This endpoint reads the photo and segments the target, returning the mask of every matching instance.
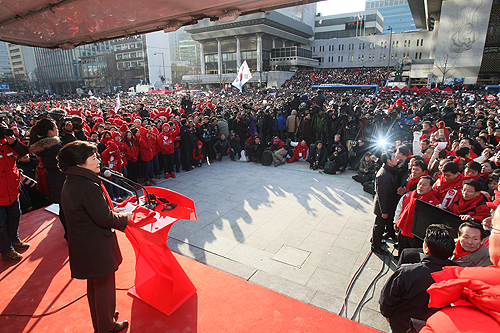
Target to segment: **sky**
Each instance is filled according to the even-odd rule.
[[[365,0],[328,0],[326,1],[319,1],[317,4],[317,12],[322,14],[322,16],[339,14],[352,12],[361,11],[365,10]]]

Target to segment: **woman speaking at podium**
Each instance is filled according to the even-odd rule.
[[[97,150],[96,146],[92,143],[84,141],[75,141],[68,144],[61,149],[57,157],[59,169],[67,175],[62,191],[62,199],[61,204],[66,216],[68,235],[69,257],[72,278],[87,279],[87,294],[94,330],[99,333],[120,332],[128,327],[128,321],[117,322],[115,280],[115,272],[122,261],[121,255],[114,229],[124,230],[131,219],[131,213],[119,213],[118,209],[114,209],[110,198],[97,174],[100,170],[100,162],[96,154]]]

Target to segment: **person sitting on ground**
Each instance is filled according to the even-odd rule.
[[[223,156],[225,156],[229,155],[231,160],[235,162],[235,155],[234,151],[231,147],[231,145],[223,133],[221,135],[220,133],[220,138],[214,145],[214,150],[216,154],[216,160],[221,161]]]
[[[254,135],[252,140],[249,139],[250,143],[247,144],[246,150],[247,162],[251,162],[260,163],[261,158],[262,154],[265,149],[265,145],[263,144],[261,139],[258,135]]]
[[[300,158],[303,158],[305,160],[307,157],[307,153],[309,148],[305,140],[303,140],[294,148],[293,152],[293,156],[289,159],[288,158],[288,163],[292,163],[292,162],[300,160]]]
[[[342,173],[347,168],[348,160],[348,156],[346,151],[341,144],[340,146],[337,146],[335,151],[330,155],[329,160],[335,163],[335,173],[338,175]]]
[[[379,165],[371,158],[372,154],[368,151],[364,156],[359,166],[359,170],[357,171],[357,175],[352,176],[352,178],[356,181],[360,183],[362,183],[373,180],[378,169]]]
[[[202,161],[204,157],[204,156],[202,153],[203,146],[203,142],[199,140],[198,139],[197,145],[193,148],[193,152],[191,160],[192,165],[194,166],[201,167],[202,165]]]
[[[240,139],[239,135],[234,132],[234,130],[231,130],[229,134],[228,141],[230,142],[231,146],[235,153],[235,156],[239,158],[240,156],[241,158],[241,146]]]
[[[446,266],[453,265],[447,258],[453,253],[454,244],[453,239],[448,230],[444,225],[433,224],[427,228],[423,246],[424,254],[420,262],[413,264],[405,264],[398,268],[387,281],[382,290],[379,302],[381,313],[389,323],[393,333],[405,333],[410,327],[410,319],[412,318],[424,321],[440,309],[428,307],[429,297],[426,290],[434,281],[431,274],[434,272],[440,271]]]
[[[319,169],[323,169],[327,159],[327,152],[325,147],[323,147],[322,141],[318,140],[315,145],[312,146],[309,151],[309,156],[307,160],[310,164],[310,169],[316,170]]]
[[[271,143],[270,149],[273,153],[273,162],[275,167],[285,164],[286,162],[285,156],[288,154],[288,150],[286,145],[285,142],[278,137],[276,137],[278,136],[274,137]]]
[[[481,224],[473,222],[463,222],[458,229],[458,238],[452,259],[457,265],[464,267],[487,266],[492,265],[488,248],[484,243],[485,232]]]

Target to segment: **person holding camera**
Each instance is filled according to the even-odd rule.
[[[2,189],[0,193],[0,250],[2,257],[7,260],[18,261],[22,259],[22,255],[18,252],[28,249],[29,244],[20,240],[18,232],[20,216],[19,190],[21,175],[16,165],[16,157],[24,156],[28,154],[28,149],[19,140],[15,138],[14,133],[4,122],[0,122],[0,173],[4,175],[0,180],[0,185]]]

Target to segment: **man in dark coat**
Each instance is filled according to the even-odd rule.
[[[423,248],[425,254],[422,254],[421,262],[414,264],[405,264],[398,268],[387,281],[381,293],[379,301],[381,314],[385,317],[390,324],[392,332],[397,333],[405,333],[410,327],[410,318],[413,318],[425,321],[433,314],[440,309],[434,308],[429,308],[429,295],[426,290],[435,282],[430,274],[442,270],[444,266],[448,266],[455,265],[448,258],[452,255],[454,248],[454,241],[448,230],[442,225],[430,225],[427,230]]]
[[[396,167],[397,163],[396,155],[392,152],[383,152],[381,158],[383,165],[377,173],[375,180],[375,192],[374,213],[376,217],[372,233],[371,248],[373,252],[383,255],[390,254],[386,249],[382,248],[382,236],[385,230],[390,238],[395,239],[395,232],[393,224],[394,213],[398,202],[397,191],[398,186],[397,181],[397,175],[400,170]]]
[[[441,119],[445,122],[445,126],[450,128],[454,130],[458,130],[458,126],[455,120],[456,118],[456,114],[453,108],[454,106],[454,100],[452,99],[448,99],[444,108],[442,109],[441,114]]]
[[[191,159],[192,151],[195,145],[195,137],[193,133],[187,123],[187,119],[183,118],[181,121],[180,134],[180,143],[181,157],[182,167],[184,171],[191,171]]]
[[[299,125],[301,136],[301,140],[305,140],[308,145],[310,145],[311,144],[313,140],[312,135],[312,129],[311,116],[309,112],[307,112],[302,120]]]
[[[269,142],[272,140],[273,130],[273,118],[271,114],[270,113],[270,108],[268,105],[265,110],[265,114],[263,118],[262,127],[262,138],[263,142],[267,144]]]

